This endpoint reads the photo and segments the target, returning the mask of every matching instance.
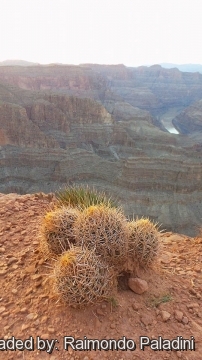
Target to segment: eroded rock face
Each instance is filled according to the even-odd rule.
[[[65,66],[50,65],[46,66],[17,67],[13,66],[5,67],[0,67],[0,81],[20,88],[26,90],[39,91],[58,90],[63,93],[70,95],[72,94],[76,96],[97,98],[101,98],[103,93],[107,88],[105,79],[100,75],[96,73],[90,68],[85,68],[78,66]]]
[[[156,220],[168,230],[172,229],[181,233],[195,234],[196,225],[200,225],[202,214],[201,204],[202,198],[201,186],[202,182],[201,153],[190,149],[187,156],[187,151],[180,146],[176,137],[158,130],[152,125],[145,122],[144,126],[140,123],[130,121],[127,125],[124,121],[113,125],[96,124],[89,126],[84,124],[75,126],[70,125],[70,132],[66,138],[62,132],[65,146],[60,145],[57,140],[57,147],[48,147],[40,148],[36,146],[11,146],[5,145],[1,147],[0,158],[0,192],[10,192],[29,193],[41,191],[51,192],[68,183],[88,184],[106,192],[119,200],[128,216],[148,216]]]
[[[128,216],[148,216],[162,224],[165,229],[193,235],[196,233],[196,226],[201,225],[202,211],[202,171],[201,167],[202,149],[195,147],[195,140],[182,135],[178,136],[164,132],[154,125],[156,120],[147,109],[146,101],[150,102],[149,107],[154,109],[161,101],[163,89],[175,83],[179,90],[179,84],[193,81],[192,77],[187,80],[177,71],[173,71],[171,78],[159,68],[150,69],[143,67],[136,70],[122,66],[106,67],[98,66],[92,69],[88,66],[78,67],[54,67],[32,67],[28,69],[0,68],[0,78],[4,80],[0,88],[0,192],[8,192],[31,193],[40,191],[51,192],[68,183],[87,183],[105,191],[119,200]],[[145,96],[150,91],[156,100],[146,100]],[[134,106],[134,102],[139,101],[138,96],[145,99],[140,101],[141,109]],[[173,101],[168,92],[167,100],[170,105]],[[201,78],[196,78],[199,93]],[[152,84],[156,78],[156,85],[150,88],[145,85]],[[30,89],[44,89],[47,85],[48,90],[38,91]],[[127,97],[126,86],[131,99]],[[133,90],[139,95],[134,97]],[[132,89],[135,83],[138,88]],[[193,88],[190,92],[194,94]]]
[[[82,99],[75,97],[71,96],[71,97],[59,95],[49,95],[47,97],[49,102],[53,104],[58,108],[64,113],[71,124],[94,124],[94,123],[98,124],[102,124],[111,125],[113,122],[112,116],[109,113],[105,108],[105,107],[100,104],[99,103],[88,98]]]
[[[150,111],[154,115],[158,115],[165,110],[176,106],[179,107],[185,107],[202,98],[202,74],[198,73],[190,73],[180,72],[177,68],[169,69],[165,69],[158,65],[154,65],[150,67],[143,66],[135,68],[129,68],[122,65],[100,66],[102,65],[87,65],[96,72],[100,74],[107,80],[112,92],[120,96],[123,100],[136,107]]]
[[[202,100],[200,100],[191,105],[179,114],[173,121],[173,123],[180,133],[185,134],[190,134],[196,132],[202,132]]]
[[[99,103],[91,99],[85,99],[53,94],[49,95],[42,93],[37,95],[33,92],[33,99],[24,99],[25,104],[20,100],[14,96],[11,102],[0,102],[0,145],[16,145],[24,147],[28,146],[39,147],[45,147],[49,148],[60,147],[65,148],[69,146],[69,142],[85,142],[85,137],[94,140],[100,133],[105,143],[104,136],[106,135],[102,128],[106,126],[110,127],[114,122],[113,118],[109,112]],[[74,129],[75,136],[72,135],[73,127]],[[86,134],[92,132],[92,136]],[[6,95],[10,92],[7,90]],[[85,127],[88,127],[86,132]],[[77,127],[78,130],[76,134]]]
[[[198,73],[188,73],[180,72],[177,68],[169,69],[165,69],[158,65],[154,65],[150,67],[143,66],[135,68],[129,67],[122,65],[101,65],[87,64],[80,66],[60,66],[52,65],[47,66],[11,67],[0,67],[0,82],[6,83],[26,90],[43,91],[56,91],[78,97],[86,97],[98,100],[103,103],[110,100],[115,104],[120,101],[150,112],[154,116],[159,115],[159,113],[173,107],[188,107],[192,102],[202,99],[202,74]],[[131,111],[128,107],[127,112]],[[118,117],[120,115],[118,110]]]
[[[54,147],[58,147],[54,139],[47,137],[40,131],[39,127],[34,124],[28,117],[25,108],[16,104],[6,103],[5,102],[0,104],[0,145],[14,145],[22,147],[36,147],[41,148]]]

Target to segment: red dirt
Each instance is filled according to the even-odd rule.
[[[47,196],[10,194],[6,195],[0,194],[0,315],[1,341],[13,337],[24,340],[32,336],[34,340],[35,347],[34,351],[10,351],[0,351],[0,359],[48,359],[52,360],[63,359],[111,359],[115,360],[128,359],[185,359],[202,360],[202,313],[201,309],[202,301],[202,238],[190,238],[184,235],[169,233],[162,234],[160,239],[161,249],[158,260],[154,267],[147,272],[141,271],[138,275],[148,282],[149,287],[148,291],[141,295],[136,294],[129,290],[120,290],[117,295],[117,305],[106,302],[87,307],[81,310],[70,308],[59,301],[52,292],[51,283],[47,275],[51,275],[51,266],[42,259],[38,250],[39,241],[38,236],[38,230],[41,219],[46,210],[50,200]],[[135,341],[137,347],[135,351],[76,351],[70,348],[68,352],[63,349],[63,336],[71,336],[82,339],[85,335],[88,339],[120,339],[124,336]],[[192,335],[195,339],[196,351],[156,351],[146,348],[144,352],[139,349],[139,336],[147,336],[151,339],[158,339],[158,335],[171,340],[179,336],[189,340]],[[55,345],[59,350],[54,349],[51,354],[36,349],[36,336],[45,339],[56,339],[60,342]],[[163,311],[169,312],[170,317],[167,321],[163,320]]]

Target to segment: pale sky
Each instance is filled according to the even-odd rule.
[[[0,61],[8,59],[19,59],[42,63],[57,63],[75,64],[84,63],[117,64],[123,63],[128,66],[135,66],[167,62],[179,64],[190,63],[202,63],[202,0],[0,0]]]

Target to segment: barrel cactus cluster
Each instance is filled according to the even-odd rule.
[[[58,197],[54,208],[46,213],[42,221],[40,235],[40,249],[46,258],[52,258],[56,259],[53,271],[54,287],[57,294],[69,305],[75,307],[79,307],[97,302],[102,300],[111,298],[116,293],[117,285],[117,280],[123,271],[131,272],[138,266],[146,268],[150,266],[154,261],[156,257],[158,249],[158,231],[157,224],[155,224],[148,219],[142,219],[130,221],[126,218],[121,208],[115,206],[114,202],[103,194],[88,188],[76,186],[62,190],[58,193]],[[132,263],[132,269],[128,266]]]

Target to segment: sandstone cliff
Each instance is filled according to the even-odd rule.
[[[104,65],[85,64],[80,66],[59,66],[55,65],[43,66],[32,66],[26,67],[18,66],[0,67],[0,82],[16,86],[22,89],[40,91],[54,91],[78,97],[86,97],[95,99],[101,101],[103,104],[109,101],[113,102],[112,107],[118,106],[118,121],[120,117],[120,102],[125,102],[132,106],[128,111],[131,113],[133,107],[149,111],[154,117],[157,116],[173,107],[183,108],[202,98],[202,74],[196,73],[184,73],[175,68],[171,69],[165,69],[158,65],[154,65],[150,67],[143,66],[136,68],[132,68],[121,65],[112,65],[110,66]],[[121,114],[124,116],[124,108]],[[160,123],[156,122],[157,126]]]
[[[85,140],[85,130],[82,126],[90,128],[94,135],[91,140],[96,138],[95,133],[99,134],[99,130],[95,131],[93,127],[101,127],[100,135],[105,143],[105,135],[102,130],[103,126],[111,126],[114,122],[113,118],[106,108],[99,103],[91,99],[85,98],[80,98],[64,95],[50,94],[42,92],[28,91],[20,91],[15,87],[2,85],[0,88],[0,128],[1,130],[0,145],[6,145],[6,144],[23,146],[46,147],[60,147],[65,148],[69,146],[69,142],[78,143],[82,141],[82,136]],[[72,140],[72,130],[80,127],[82,134],[77,133]],[[8,98],[8,102],[4,101]],[[89,139],[92,138],[88,134]]]
[[[190,234],[195,233],[195,226],[201,222],[202,212],[201,206],[202,196],[201,186],[202,182],[201,154],[193,150],[183,149],[174,135],[164,133],[145,121],[143,125],[141,120],[132,120],[127,122],[121,122],[109,125],[101,124],[86,124],[70,125],[70,132],[64,148],[48,148],[13,146],[2,146],[0,154],[0,188],[2,192],[12,192],[27,193],[41,191],[53,191],[68,183],[87,183],[107,192],[117,198],[124,207],[128,216],[149,216],[162,224],[167,229],[172,229]]]
[[[77,66],[69,66],[46,65],[42,66],[33,66],[25,67],[19,66],[0,67],[0,82],[16,86],[22,89],[26,90],[41,91],[45,90],[46,91],[51,90],[57,91],[71,95],[101,99],[107,87],[106,80],[103,76],[96,73],[89,68],[84,68]]]
[[[196,132],[202,132],[202,100],[200,100],[191,105],[179,114],[173,121],[173,122],[175,126],[180,132],[181,133],[186,134],[190,134]]]
[[[18,105],[2,102],[0,105],[0,145],[16,145],[22,147],[35,147],[39,148],[44,147],[53,147],[57,145],[54,140],[46,136],[40,131],[39,127],[32,123],[28,117],[25,108]]]
[[[110,90],[123,98],[126,101],[133,106],[150,111],[154,116],[172,107],[184,107],[189,105],[193,102],[202,98],[202,74],[181,72],[177,68],[169,69],[165,69],[158,65],[154,65],[150,67],[143,66],[135,68],[130,68],[123,65],[113,65],[109,66],[95,65],[85,65],[88,67],[90,66],[93,70],[107,79]]]

